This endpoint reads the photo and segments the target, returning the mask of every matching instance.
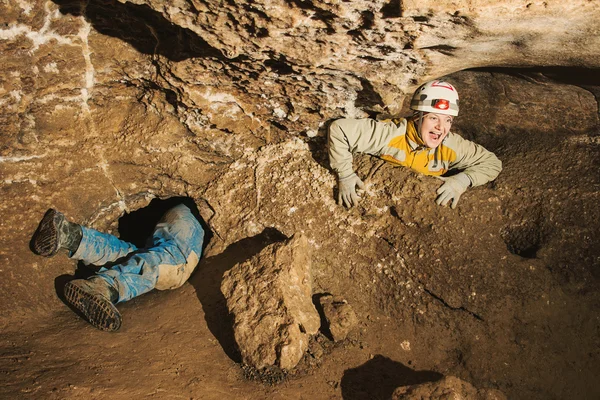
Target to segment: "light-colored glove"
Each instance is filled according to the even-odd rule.
[[[471,184],[470,178],[464,173],[460,173],[453,176],[439,178],[445,181],[441,187],[437,189],[438,196],[436,200],[436,204],[443,206],[447,204],[452,199],[451,209],[455,209],[460,197],[467,189]]]
[[[364,184],[358,176],[354,172],[352,174],[346,177],[338,179],[338,205],[342,205],[342,201],[345,206],[349,208],[357,205],[360,198],[356,192],[356,185],[360,190],[365,188]]]

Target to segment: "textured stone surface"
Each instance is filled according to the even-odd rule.
[[[581,0],[573,2],[516,0],[493,2],[483,0],[463,2],[366,1],[216,1],[166,2],[154,0],[127,2],[93,0],[89,2],[58,0],[54,2],[5,3],[1,6],[8,23],[0,32],[4,70],[2,101],[13,121],[11,130],[20,125],[19,142],[35,142],[40,126],[55,130],[76,117],[84,125],[76,130],[104,132],[101,122],[90,120],[89,111],[102,104],[116,109],[113,98],[144,99],[160,111],[156,92],[163,92],[172,113],[196,136],[199,147],[208,146],[212,159],[238,158],[247,149],[282,140],[289,134],[309,137],[324,133],[323,122],[339,116],[361,116],[374,112],[399,113],[407,97],[420,82],[467,68],[494,66],[565,66],[595,68],[600,67],[600,36],[596,31],[600,12],[595,1]],[[111,96],[107,93],[127,89],[128,93]]]
[[[275,366],[288,370],[296,366],[308,348],[309,337],[318,331],[320,324],[320,318],[312,302],[312,286],[310,250],[306,239],[302,234],[297,234],[286,242],[270,245],[253,258],[235,266],[225,274],[221,289],[227,301],[228,310],[234,315],[234,334],[244,363],[258,369]]]
[[[28,242],[46,208],[55,207],[77,222],[118,234],[121,216],[148,205],[152,199],[180,196],[206,200],[203,214],[213,235],[204,257],[215,261],[229,248],[271,228],[289,235],[303,231],[313,248],[313,284],[317,292],[342,293],[375,333],[384,328],[414,332],[409,353],[399,349],[393,359],[473,376],[479,387],[493,381],[513,397],[539,398],[600,396],[597,380],[596,323],[599,248],[598,169],[598,11],[597,1],[340,1],[138,2],[58,0],[53,1],[11,0],[0,3],[0,175],[0,265],[1,331],[34,324],[36,333],[69,314],[57,295],[57,281],[74,273],[77,264],[63,257],[43,259],[30,253]],[[461,114],[452,129],[486,146],[501,158],[505,167],[497,182],[466,192],[454,213],[432,203],[439,181],[394,168],[370,157],[357,157],[355,167],[368,186],[359,208],[348,211],[335,206],[335,179],[328,168],[324,137],[328,121],[336,117],[405,111],[406,97],[419,82],[450,73],[461,94]],[[71,341],[82,340],[67,362],[57,350],[53,372],[47,375],[47,334],[36,334],[36,343],[20,331],[15,346],[38,351],[28,362],[10,364],[5,370],[21,369],[2,390],[39,390],[39,397],[50,397],[56,375],[82,379],[77,351],[100,339],[78,336],[79,325],[73,321]],[[164,348],[147,308],[179,294],[173,292],[122,307],[135,307],[150,320],[134,320],[120,347],[103,338],[118,355],[143,334],[146,348]],[[113,358],[96,368],[97,353],[90,353],[84,368],[99,370],[106,383],[126,378],[111,372]],[[172,333],[193,319],[184,305],[163,311],[174,316]],[[191,302],[210,312],[216,308],[200,288]],[[184,372],[164,379],[180,389],[191,383]],[[380,352],[386,338],[375,337],[365,352]],[[157,363],[145,382],[150,388],[163,366]],[[156,356],[130,364],[133,371],[147,367]],[[215,342],[212,330],[202,337],[188,336],[205,344]],[[61,350],[63,334],[56,325],[56,348]],[[392,318],[389,323],[370,314],[376,311]],[[399,346],[394,340],[384,349],[394,352]],[[473,66],[490,69],[453,73]],[[142,384],[134,397],[147,396]],[[222,275],[215,272],[216,292]],[[224,319],[217,313],[208,321]],[[347,358],[353,366],[363,361]]]
[[[319,298],[319,301],[328,324],[328,327],[334,341],[341,341],[345,339],[350,331],[358,325],[358,319],[353,309],[346,300],[338,296],[327,295]]]
[[[493,389],[478,389],[469,383],[455,377],[448,376],[439,381],[430,382],[398,388],[393,392],[392,400],[507,400],[506,396],[501,392]]]
[[[331,115],[340,107],[347,114],[359,112],[358,107],[385,108],[397,112],[404,96],[426,77],[439,76],[462,69],[480,66],[568,65],[597,67],[600,62],[597,50],[600,46],[596,23],[600,12],[593,1],[583,0],[567,4],[559,1],[537,1],[515,0],[497,2],[485,0],[467,1],[337,1],[315,2],[309,0],[293,1],[251,1],[225,2],[221,1],[172,3],[167,8],[159,0],[137,0],[133,3],[147,5],[172,23],[190,30],[227,59],[244,66],[260,83],[260,91],[247,90],[248,95],[239,97],[238,106],[254,114],[264,114],[255,104],[246,104],[249,99],[267,95],[262,103],[274,119],[283,123],[293,131],[302,130],[301,125],[293,124],[294,118],[306,121],[314,111]],[[311,93],[323,92],[322,98],[312,98]]]

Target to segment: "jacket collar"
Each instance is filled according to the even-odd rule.
[[[406,136],[408,140],[408,143],[412,151],[414,151],[420,148],[426,147],[424,142],[418,133],[416,129],[414,121],[410,118],[407,122],[407,127]]]

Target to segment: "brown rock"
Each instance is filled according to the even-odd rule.
[[[244,363],[257,369],[261,369],[275,365],[285,370],[293,368],[300,360],[308,347],[309,336],[317,332],[320,325],[320,318],[312,302],[312,291],[310,254],[306,238],[301,235],[296,235],[285,243],[276,243],[267,247],[250,260],[236,265],[225,274],[221,287],[229,310],[234,316],[234,334]]]
[[[436,400],[506,400],[506,396],[498,390],[490,389],[477,389],[467,382],[452,376],[448,376],[438,381],[402,387],[395,390],[392,396],[392,400],[421,400],[425,399]]]
[[[345,299],[335,296],[328,295],[320,298],[319,300],[321,305],[334,341],[340,341],[345,339],[350,331],[358,324],[358,319],[355,312]]]

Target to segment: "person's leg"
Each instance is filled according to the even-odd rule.
[[[100,330],[115,331],[121,327],[122,318],[118,310],[115,306],[121,297],[120,292],[123,288],[115,281],[104,278],[100,272],[88,279],[76,279],[69,282],[65,285],[64,293],[67,302],[81,313],[87,321]],[[76,251],[70,254],[70,258],[82,261],[85,265],[103,265],[114,262],[127,256],[132,257],[138,249],[135,245],[121,240],[112,235],[100,232],[90,228],[82,227],[82,239]],[[103,267],[99,271],[106,271],[107,269]]]
[[[118,289],[118,302],[124,302],[156,288],[161,290],[177,288],[185,283],[198,263],[202,250],[204,231],[199,222],[185,205],[178,205],[167,212],[156,226],[153,236],[149,240],[146,248],[134,252],[122,262],[109,268],[101,268],[96,276],[105,280],[109,285]]]
[[[147,250],[138,250],[136,246],[130,243],[123,241],[112,235],[100,232],[90,228],[82,227],[82,239],[76,251],[70,254],[70,258],[82,261],[85,265],[105,265],[123,259],[123,261],[111,268],[102,267],[95,275],[87,279],[76,279],[66,283],[64,292],[67,302],[82,314],[85,319],[96,328],[106,331],[115,331],[120,328],[122,321],[121,314],[115,306],[118,302],[134,297],[131,293],[142,294],[135,292],[142,290],[137,286],[120,284],[127,281],[126,273],[133,273],[138,274],[142,265],[136,257],[138,252],[143,252]]]
[[[122,241],[112,235],[99,232],[67,221],[63,214],[53,209],[49,209],[40,222],[31,242],[32,250],[37,254],[48,257],[56,255],[60,249],[67,249],[71,258],[82,261],[86,264],[101,265],[115,261],[138,249],[133,244]],[[92,325],[101,330],[112,331],[118,330],[121,324],[121,316],[114,304],[119,300],[118,288],[109,284],[106,280],[95,277],[86,280],[82,279],[76,279],[67,283],[64,289],[65,298],[67,302],[84,316]]]
[[[120,328],[122,320],[121,314],[115,306],[118,299],[118,292],[104,280],[97,277],[92,277],[88,279],[77,279],[70,281],[65,285],[64,292],[66,301],[74,308],[91,324],[98,329],[106,331],[115,331]]]
[[[171,289],[181,286],[189,277],[196,266],[201,255],[204,232],[199,222],[185,205],[179,205],[168,211],[157,225],[146,249],[138,249],[132,244],[120,240],[112,235],[102,233],[89,228],[82,227],[82,239],[76,251],[71,253],[71,258],[80,260],[87,264],[101,265],[103,263],[113,262],[126,255],[124,260],[109,268],[104,267],[94,276],[88,280],[78,279],[69,282],[65,287],[65,296],[68,302],[82,314],[96,328],[107,331],[117,331],[121,324],[121,316],[116,307],[116,303],[126,301],[156,288],[161,289]]]
[[[70,258],[81,261],[87,265],[101,266],[118,260],[138,250],[134,244],[121,240],[113,235],[97,231],[93,229],[81,226],[82,238],[76,251],[70,253]]]
[[[112,235],[100,232],[68,221],[63,214],[53,209],[49,209],[45,214],[32,237],[32,249],[36,254],[48,257],[56,255],[61,248],[69,251],[69,257],[74,259],[83,261],[86,265],[93,265],[100,266],[117,260],[136,250],[136,246],[130,243],[121,240]]]
[[[160,290],[173,289],[180,287],[186,282],[196,267],[202,254],[204,239],[204,230],[199,222],[187,206],[181,204],[168,211],[157,225],[152,240],[153,243],[161,243],[165,241],[172,242],[183,257],[182,264],[174,265],[170,265],[164,264],[159,266],[159,274],[156,288]]]

